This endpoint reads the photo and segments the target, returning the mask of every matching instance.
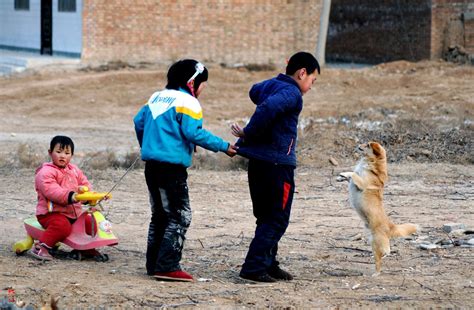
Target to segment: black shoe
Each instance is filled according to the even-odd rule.
[[[266,273],[262,274],[246,274],[241,272],[239,275],[241,278],[253,281],[260,282],[266,282],[268,283],[277,282],[277,280]]]
[[[282,269],[278,266],[273,266],[275,267],[271,267],[268,271],[268,275],[275,279],[280,280],[288,281],[293,280],[293,276],[288,272]]]

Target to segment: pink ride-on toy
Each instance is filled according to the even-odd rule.
[[[68,257],[74,259],[81,260],[87,256],[92,256],[98,261],[108,261],[108,255],[99,253],[94,249],[106,246],[113,246],[118,244],[118,240],[112,231],[112,224],[95,208],[96,204],[106,198],[111,199],[110,193],[89,192],[87,188],[84,192],[76,195],[75,200],[82,201],[88,203],[87,210],[81,214],[73,224],[71,234],[61,242],[70,247],[74,250],[68,253]],[[13,245],[13,250],[17,255],[21,255],[32,247],[35,240],[39,240],[44,232],[44,229],[35,217],[24,220],[24,223],[27,234],[27,238],[17,242]],[[92,225],[98,225],[95,229],[92,227],[91,231],[96,233],[92,235],[86,234],[86,226],[85,221],[89,213],[96,221],[91,221]],[[54,249],[52,254],[54,255]],[[96,252],[93,254],[89,253]]]

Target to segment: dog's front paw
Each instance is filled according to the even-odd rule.
[[[345,181],[349,181],[352,175],[352,172],[342,172],[344,173],[340,173],[338,177],[337,176],[336,181],[341,182]]]

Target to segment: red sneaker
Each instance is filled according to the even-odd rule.
[[[40,260],[49,260],[47,261],[53,260],[53,256],[49,253],[48,248],[43,245],[39,243],[35,243],[33,247],[31,248],[30,253],[32,256]]]
[[[193,282],[194,280],[192,276],[186,272],[181,270],[176,270],[178,271],[166,272],[156,272],[153,276],[154,278],[162,280],[174,281]]]

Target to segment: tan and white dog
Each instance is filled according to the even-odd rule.
[[[390,253],[390,239],[397,237],[404,237],[416,232],[417,226],[409,223],[397,225],[392,223],[385,212],[383,205],[383,194],[384,186],[388,179],[386,153],[385,149],[378,142],[370,142],[366,144],[359,145],[358,149],[361,153],[362,157],[355,168],[353,172],[343,172],[337,177],[337,181],[349,181],[349,190],[350,204],[357,212],[364,222],[366,227],[369,231],[369,238],[374,256],[376,273],[373,275],[377,275],[381,272],[382,257]]]

